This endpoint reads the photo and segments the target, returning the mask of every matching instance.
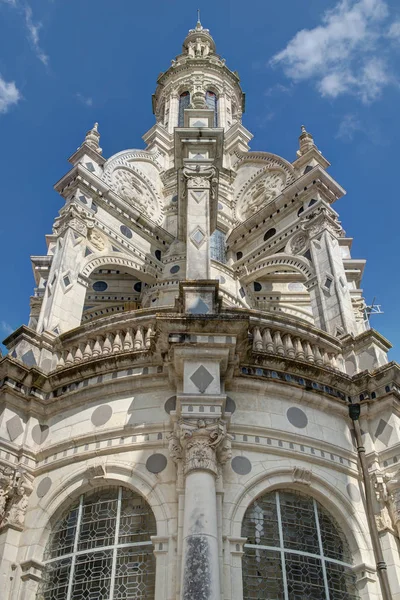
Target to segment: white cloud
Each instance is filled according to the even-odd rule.
[[[400,21],[394,21],[390,26],[387,35],[390,39],[396,40],[400,41]]]
[[[76,98],[83,104],[89,107],[91,107],[93,104],[93,99],[90,97],[86,97],[81,94],[82,93],[77,92],[76,94]]]
[[[394,77],[390,74],[385,55],[384,39],[388,36],[386,22],[389,13],[387,3],[383,0],[341,0],[334,8],[323,15],[322,24],[312,29],[303,29],[292,38],[284,49],[272,58],[271,64],[281,66],[288,78],[295,82],[311,79],[315,81],[318,89],[322,96],[334,98],[343,94],[351,94],[359,96],[363,102],[367,103],[376,99],[387,85],[394,82]],[[398,30],[400,37],[400,22],[398,28],[394,22],[388,31],[393,38]]]
[[[14,329],[8,323],[4,321],[0,321],[0,331],[4,334],[8,336],[9,335],[12,333],[13,333]]]
[[[40,46],[39,32],[43,24],[39,22],[35,24],[33,21],[33,16],[31,7],[27,4],[24,9],[25,17],[25,22],[28,32],[28,37],[34,49],[37,56],[42,63],[47,66],[48,64],[49,58],[43,51]]]
[[[7,82],[0,76],[0,113],[6,113],[10,107],[18,103],[21,98],[21,94],[13,81]]]
[[[340,139],[346,142],[352,141],[356,132],[362,129],[361,123],[354,114],[346,114],[342,119],[339,126],[336,136],[336,138]]]

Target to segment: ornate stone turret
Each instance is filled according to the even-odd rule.
[[[100,135],[98,131],[98,123],[96,122],[93,127],[93,128],[88,131],[85,137],[85,143],[95,150],[101,154],[103,149],[99,147],[99,145]]]
[[[183,53],[192,58],[203,58],[215,53],[216,48],[215,43],[208,29],[204,29],[200,21],[200,14],[198,14],[198,20],[195,29],[191,29],[184,41],[183,46]]]

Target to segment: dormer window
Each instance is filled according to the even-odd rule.
[[[184,125],[184,113],[185,109],[189,108],[190,104],[190,94],[187,90],[180,95],[179,100],[179,112],[178,123],[178,127],[183,127]]]
[[[215,93],[211,91],[207,91],[205,101],[206,99],[206,104],[207,108],[213,110],[214,112],[214,124],[213,122],[214,127],[218,127],[218,102],[217,97]]]

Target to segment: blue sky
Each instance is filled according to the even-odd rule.
[[[0,117],[1,211],[0,221],[2,281],[0,300],[0,339],[28,320],[29,300],[34,285],[29,256],[46,254],[44,235],[51,232],[52,222],[63,203],[51,186],[68,171],[67,159],[81,143],[87,130],[98,120],[104,156],[109,156],[123,149],[143,147],[142,134],[153,125],[151,98],[159,72],[165,71],[178,53],[188,29],[195,25],[197,7],[201,8],[203,25],[211,30],[219,54],[226,58],[229,67],[239,72],[246,97],[245,126],[253,132],[252,149],[272,152],[294,161],[301,123],[314,135],[315,142],[332,165],[330,172],[347,191],[347,195],[335,205],[348,236],[354,238],[352,257],[368,259],[363,285],[367,302],[376,297],[385,314],[373,318],[372,325],[395,345],[390,358],[400,360],[400,338],[397,303],[399,294],[399,194],[397,184],[400,129],[398,110],[400,99],[400,4],[394,0],[279,0],[254,0],[248,4],[235,0],[155,0],[148,2],[125,0],[0,0]]]

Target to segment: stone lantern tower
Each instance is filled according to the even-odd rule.
[[[215,41],[199,20],[184,40],[182,52],[159,77],[153,100],[155,124],[144,136],[145,148],[124,150],[108,158],[103,155],[97,122],[69,160],[71,168],[54,186],[65,202],[47,238],[47,255],[31,257],[36,286],[31,301],[31,318],[4,341],[9,353],[0,360],[0,580],[4,598],[15,600],[118,600],[248,600],[253,599],[400,600],[399,368],[386,357],[391,344],[370,326],[360,283],[366,261],[351,258],[352,238],[346,235],[334,206],[345,190],[328,174],[329,164],[304,126],[291,161],[270,152],[249,150],[252,135],[242,123],[246,100],[238,77],[217,53]]]

